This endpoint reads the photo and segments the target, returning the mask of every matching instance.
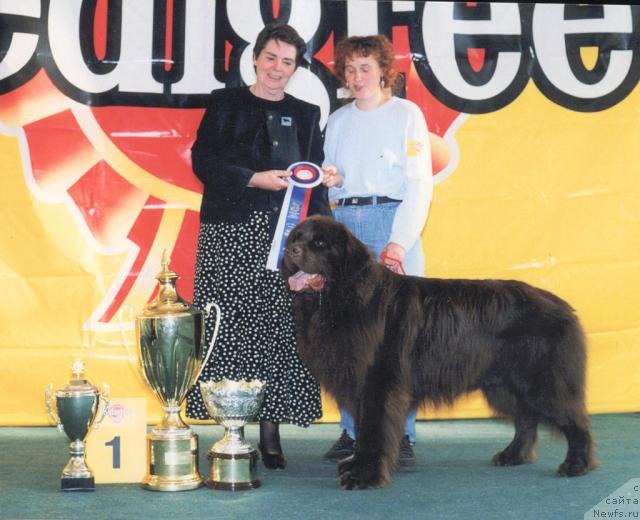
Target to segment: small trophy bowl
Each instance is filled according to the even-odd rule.
[[[210,415],[220,424],[226,428],[223,438],[214,444],[208,452],[207,457],[211,463],[211,469],[209,477],[205,483],[210,488],[228,490],[242,490],[260,487],[260,481],[256,478],[257,452],[244,438],[244,426],[254,418],[261,406],[264,394],[264,383],[258,380],[248,381],[238,381],[224,380],[219,382],[200,382],[200,390],[206,407]]]

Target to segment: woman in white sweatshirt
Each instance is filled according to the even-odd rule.
[[[324,185],[330,188],[329,195],[335,218],[345,224],[370,250],[387,267],[401,273],[420,276],[424,273],[424,258],[420,237],[428,215],[432,192],[432,167],[428,129],[421,109],[411,101],[393,96],[390,88],[397,76],[392,45],[385,36],[352,36],[338,44],[335,55],[335,73],[355,99],[334,112],[329,118],[325,138]],[[356,434],[354,420],[345,410],[341,410],[342,436],[322,458],[330,462],[338,461],[352,454]],[[416,410],[412,410],[408,416],[401,448],[400,464],[407,467],[416,463],[411,447],[415,440]]]

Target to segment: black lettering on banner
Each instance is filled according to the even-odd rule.
[[[103,56],[98,56],[95,47],[95,35],[97,31],[95,25],[97,0],[84,0],[81,6],[78,27],[79,31],[78,38],[81,52],[88,69],[96,74],[107,74],[116,68],[120,55],[122,17],[121,0],[115,0],[106,14],[106,37],[105,52]]]
[[[185,48],[184,44],[185,38],[186,12],[186,2],[173,2],[171,16],[172,24],[170,28],[166,25],[169,14],[166,9],[168,5],[166,2],[160,2],[154,10],[153,50],[153,56],[162,57],[154,60],[152,66],[152,75],[154,79],[164,85],[164,95],[168,96],[171,92],[171,85],[178,82],[183,76],[185,58],[184,54]],[[171,48],[171,55],[167,57],[166,52],[167,48]]]
[[[464,3],[426,2],[416,10],[421,23],[411,31],[411,47],[415,66],[422,81],[433,94],[446,105],[458,111],[469,113],[485,113],[497,110],[507,105],[517,97],[527,83],[531,57],[526,29],[531,15],[532,5],[478,3],[474,5]],[[479,51],[484,57],[479,71],[474,70],[470,61],[470,50]]]
[[[400,10],[395,6],[393,2],[380,2],[378,5],[378,33],[386,35],[391,41],[393,37],[393,28],[405,26],[410,28],[418,23],[416,8],[422,2],[415,2],[412,9]]]
[[[30,5],[23,3],[18,3],[5,11],[0,10],[0,95],[11,91],[30,81],[41,68],[38,55],[36,51],[40,40],[41,14],[40,9],[32,9]]]
[[[329,97],[330,106],[332,111],[336,108],[339,102],[337,95],[338,89],[342,87],[337,78],[323,63],[313,56],[325,46],[332,35],[334,39],[334,45],[346,36],[347,32],[347,17],[346,2],[337,2],[329,4],[323,1],[321,19],[318,29],[313,36],[307,43],[307,49],[306,58],[310,72],[319,78]],[[287,3],[292,0],[286,0]],[[283,1],[280,2],[282,7]]]
[[[536,4],[532,20],[532,32],[536,59],[532,75],[535,84],[544,95],[557,104],[573,110],[587,112],[604,110],[620,102],[635,88],[640,77],[640,58],[638,48],[638,37],[640,8],[635,5],[552,5]],[[594,68],[588,68],[583,61],[580,48],[597,48],[597,58]]]
[[[5,2],[0,4],[0,95],[26,84],[42,68],[64,95],[89,106],[124,105],[186,108],[205,106],[211,89],[246,84],[247,50],[264,24],[274,21],[289,22],[303,33],[309,49],[302,65],[315,99],[328,99],[331,110],[337,106],[338,81],[324,63],[313,57],[333,38],[334,45],[356,29],[368,26],[393,39],[394,28],[407,27],[413,62],[423,84],[440,101],[451,108],[466,113],[488,113],[501,109],[518,97],[531,78],[546,98],[571,110],[586,112],[604,110],[618,103],[635,89],[640,78],[640,6],[626,5],[435,2],[353,2],[329,0],[280,0],[274,15],[274,1],[202,0],[137,2],[119,0],[99,1],[36,0],[29,2]],[[584,63],[583,55],[586,48],[595,53],[595,64]],[[104,47],[96,50],[97,34],[105,38]],[[365,13],[369,18],[364,26],[359,18]],[[105,27],[96,27],[97,20],[107,23]],[[311,24],[307,11],[315,13]],[[106,5],[107,13],[95,12]]]

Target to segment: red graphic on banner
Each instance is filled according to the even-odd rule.
[[[30,82],[0,98],[0,115],[9,126],[22,127],[28,148],[27,165],[40,192],[56,197],[68,197],[76,207],[80,226],[87,230],[99,249],[106,254],[120,254],[127,250],[135,253],[126,273],[114,282],[92,319],[93,324],[110,324],[132,291],[157,239],[165,213],[176,206],[183,208],[184,212],[171,254],[172,269],[181,274],[179,289],[184,298],[192,300],[196,244],[199,223],[197,202],[203,187],[191,171],[190,150],[204,109],[179,109],[111,106],[94,108],[79,105],[62,95],[41,70]],[[407,98],[415,102],[424,110],[430,131],[442,138],[459,114],[443,105],[430,94],[419,79],[411,59],[407,27],[392,30],[399,70],[405,74]],[[104,39],[106,20],[100,17],[101,9],[96,9],[96,53],[105,53]],[[332,71],[334,39],[332,35],[315,57]],[[434,153],[434,175],[449,163],[449,149],[443,139],[442,153]],[[154,185],[156,178],[166,195],[161,196],[148,186]],[[170,64],[171,48],[167,42],[165,63]],[[226,69],[232,48],[226,43]],[[174,200],[172,188],[183,198]],[[154,297],[150,287],[147,299]]]

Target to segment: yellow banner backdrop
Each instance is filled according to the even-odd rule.
[[[354,2],[351,10],[337,2],[323,2],[313,29],[297,17],[296,2],[273,2],[273,19],[290,3],[289,20],[310,43],[312,61],[300,70],[296,88],[323,108],[323,122],[338,102],[338,86],[331,74],[333,43],[346,34],[384,32],[392,39],[407,86],[402,94],[418,103],[425,111],[431,131],[450,156],[437,174],[430,216],[422,237],[427,259],[426,276],[519,279],[554,292],[573,304],[588,334],[588,408],[591,413],[640,411],[640,99],[638,51],[624,45],[637,38],[638,10],[631,6],[543,6],[508,4],[497,6],[438,3]],[[87,377],[95,384],[109,382],[115,398],[146,397],[149,422],[159,419],[159,405],[137,373],[132,314],[141,310],[153,291],[163,248],[172,254],[172,266],[183,276],[178,285],[184,297],[191,298],[200,188],[190,169],[189,150],[207,93],[213,88],[252,82],[250,74],[239,65],[247,43],[268,20],[251,16],[254,2],[245,2],[246,25],[237,35],[223,32],[240,23],[235,9],[222,2],[214,17],[193,17],[187,12],[185,41],[173,43],[174,63],[183,62],[182,76],[155,70],[153,55],[146,62],[155,79],[166,73],[163,87],[134,85],[128,69],[101,70],[94,64],[106,61],[112,48],[98,21],[109,16],[109,6],[98,1],[93,35],[79,30],[73,12],[46,14],[61,27],[44,31],[43,15],[30,4],[1,15],[17,36],[0,55],[0,151],[3,185],[0,195],[0,275],[4,297],[0,305],[0,382],[0,425],[36,425],[49,423],[43,401],[46,384],[66,384],[74,357],[84,358]],[[471,37],[459,24],[479,22],[463,13],[481,8],[499,33],[515,37],[511,53],[481,37],[446,55],[444,42],[455,32]],[[554,50],[564,61],[545,58],[544,30],[574,34],[578,30],[563,28],[566,21],[593,21],[597,17],[615,33],[629,36],[609,42],[586,24],[578,48],[567,35],[566,46]],[[191,22],[207,25],[217,53],[204,80],[187,60],[190,41]],[[486,417],[489,412],[481,398],[473,394],[450,409],[422,410],[422,418]],[[479,95],[457,89],[453,69],[481,78],[469,83]],[[144,13],[123,13],[122,33],[147,20]],[[87,47],[89,39],[98,61],[72,55],[75,41]],[[440,16],[454,28],[435,34],[428,28]],[[324,421],[337,419],[334,403],[324,399]],[[510,80],[505,70],[508,54],[520,56]],[[153,17],[152,34],[170,31]],[[481,91],[505,75],[504,88]],[[564,66],[575,74],[571,82],[554,68]],[[67,47],[56,45],[57,32],[71,39]],[[133,59],[122,44],[119,65]],[[33,30],[15,21],[31,16]],[[627,65],[617,59],[629,52]],[[378,17],[364,17],[374,9]]]

